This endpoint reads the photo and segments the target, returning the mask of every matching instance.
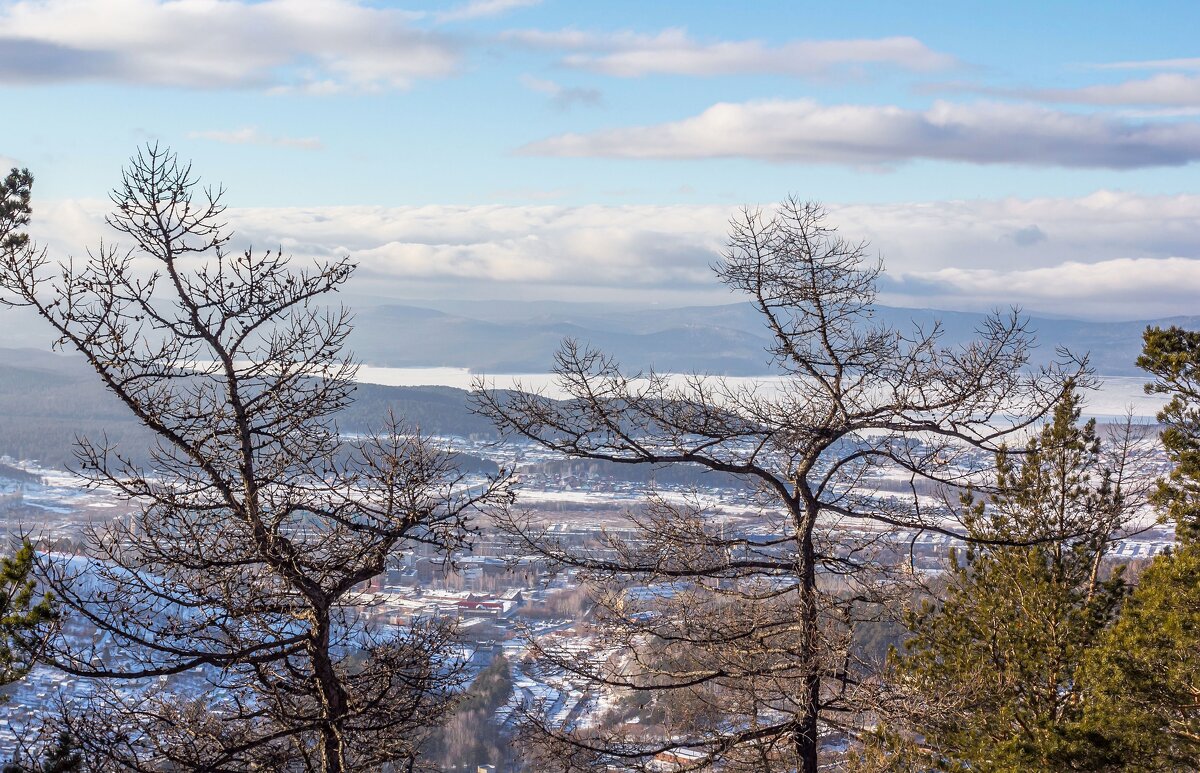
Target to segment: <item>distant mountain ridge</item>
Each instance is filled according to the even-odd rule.
[[[358,306],[350,347],[359,360],[371,365],[398,367],[456,367],[491,374],[548,372],[561,339],[571,336],[613,354],[629,371],[653,367],[662,372],[695,372],[739,376],[772,375],[766,351],[769,340],[758,313],[747,303],[650,309],[624,304],[576,304],[557,302],[432,301]],[[0,454],[41,459],[57,467],[69,462],[75,436],[103,437],[138,456],[150,438],[79,357],[54,354],[40,348],[0,349]],[[361,384],[354,403],[337,418],[344,432],[366,432],[391,410],[432,434],[495,436],[489,421],[471,412],[465,391],[446,387],[395,387]],[[1147,324],[1200,329],[1200,315],[1131,322],[1096,322],[1032,316],[1029,326],[1038,334],[1040,360],[1053,358],[1056,345],[1089,355],[1099,375],[1145,377],[1134,364],[1141,347],[1141,335]],[[946,344],[968,341],[983,318],[981,314],[879,306],[875,311],[877,322],[906,329],[942,322]],[[18,333],[23,341],[43,340],[36,327],[15,325],[0,331],[0,346],[10,345]]]
[[[653,368],[661,372],[697,372],[737,376],[771,375],[768,355],[769,335],[750,303],[646,309],[626,305],[445,301],[373,305],[359,310],[350,344],[356,355],[366,364],[395,367],[453,367],[491,374],[547,372],[552,367],[553,355],[564,337],[574,338],[615,356],[627,369],[635,370]],[[1200,328],[1200,315],[1128,322],[1099,322],[1031,316],[1029,321],[1039,343],[1038,359],[1049,360],[1060,345],[1077,354],[1089,353],[1097,373],[1110,376],[1141,375],[1134,363],[1141,348],[1141,332],[1149,325]],[[905,330],[917,325],[927,329],[940,320],[947,345],[969,341],[984,318],[984,314],[876,306],[877,322]]]
[[[545,373],[552,367],[553,356],[564,336],[576,338],[615,356],[627,369],[743,376],[772,375],[766,348],[770,339],[759,315],[749,303],[651,308],[625,303],[598,303],[430,300],[372,303],[346,298],[355,313],[350,348],[360,361],[370,365],[397,367],[457,367],[488,374]],[[1147,325],[1171,325],[1200,330],[1200,315],[1119,322],[1099,322],[1030,315],[1030,326],[1037,334],[1040,360],[1050,360],[1059,345],[1079,354],[1089,353],[1097,373],[1107,376],[1141,376],[1134,364],[1141,348],[1141,334]],[[940,319],[947,344],[969,341],[984,315],[977,313],[877,306],[875,312],[878,322],[909,330],[914,323],[927,328]],[[0,316],[0,347],[34,347],[45,350],[54,333],[25,309],[5,309]],[[35,351],[28,352],[26,367],[39,359]]]

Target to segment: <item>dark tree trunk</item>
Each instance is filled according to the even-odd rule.
[[[820,634],[817,615],[818,605],[816,579],[816,558],[813,540],[813,531],[820,506],[810,494],[806,499],[805,510],[797,516],[798,552],[797,572],[800,582],[799,614],[802,627],[802,650],[804,659],[803,714],[797,718],[794,739],[799,766],[802,773],[818,773],[818,724],[820,705],[821,670],[820,665]]]
[[[341,724],[347,713],[347,696],[335,669],[330,653],[330,625],[328,610],[316,611],[310,646],[310,656],[312,660],[314,676],[323,705],[320,727],[322,766],[323,773],[344,773],[347,769],[346,753]]]

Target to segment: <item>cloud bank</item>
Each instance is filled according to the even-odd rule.
[[[40,2],[17,2],[0,9],[0,83],[23,84],[68,81],[103,81],[192,88],[252,88],[314,91],[405,89],[418,79],[447,76],[456,70],[461,55],[449,39],[410,27],[414,15],[353,0],[114,0],[44,0]]]
[[[1175,314],[1195,314],[1198,310],[1190,300],[1200,288],[1200,258],[1121,258],[1087,263],[1070,261],[1050,266],[1015,271],[986,268],[950,268],[904,276],[889,284],[889,291],[908,298],[921,299],[928,305],[949,304],[959,309],[1007,303],[1004,295],[1038,309],[1058,313],[1082,313],[1088,316],[1106,314],[1121,317],[1147,318]]]
[[[698,76],[746,74],[775,74],[795,76],[815,76],[846,66],[881,65],[920,72],[949,68],[956,64],[955,58],[933,51],[913,37],[834,40],[799,40],[773,46],[758,40],[701,42],[691,38],[684,29],[668,29],[654,35],[624,32],[602,34],[565,29],[556,31],[523,30],[506,33],[503,39],[526,47],[567,52],[561,61],[563,65],[611,76],[627,78],[659,74]]]
[[[1170,72],[1155,74],[1147,78],[1073,88],[1042,89],[1034,88],[998,88],[970,83],[955,83],[933,84],[922,87],[921,91],[932,92],[956,91],[1039,102],[1104,106],[1155,106],[1183,108],[1200,106],[1200,76]]]
[[[1112,62],[1092,65],[1093,69],[1138,70],[1191,70],[1200,71],[1200,58],[1174,58],[1168,59]]]
[[[1113,84],[1097,85],[1071,90],[1038,91],[1039,96],[1044,99],[1101,105],[1139,105],[1200,106],[1200,76],[1192,76],[1175,73],[1162,73],[1145,79]]]
[[[812,100],[771,100],[716,104],[697,116],[670,123],[599,131],[588,134],[565,134],[528,144],[520,150],[526,155],[647,159],[749,158],[778,163],[834,163],[878,166],[927,159],[987,164],[1116,169],[1183,165],[1200,158],[1200,124],[1191,122],[1148,122],[1056,111],[1036,106],[993,103],[965,104],[938,102],[924,112],[891,106],[822,105]]]
[[[730,206],[460,206],[273,208],[232,209],[227,213],[241,245],[278,246],[304,260],[349,254],[360,264],[356,291],[377,296],[594,299],[603,298],[679,304],[735,301],[716,281],[710,268],[725,240]],[[971,310],[1018,304],[1036,311],[1101,318],[1143,319],[1196,312],[1195,298],[1200,291],[1200,195],[1149,196],[1103,191],[1081,198],[1008,199],[830,207],[830,218],[847,236],[866,237],[888,267],[881,300],[896,305]],[[78,254],[106,235],[103,224],[104,202],[50,202],[37,208],[32,232],[57,255]]]

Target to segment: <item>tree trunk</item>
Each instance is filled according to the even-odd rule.
[[[803,714],[796,720],[793,740],[801,773],[818,773],[818,725],[821,681],[820,668],[820,644],[817,611],[816,560],[812,534],[819,508],[815,500],[809,502],[798,520],[798,539],[799,613],[801,624],[804,663]]]
[[[330,621],[327,609],[315,610],[309,652],[318,689],[322,702],[322,714],[320,726],[322,773],[344,773],[348,770],[345,755],[345,745],[340,725],[347,712],[347,697],[336,672],[330,653]]]

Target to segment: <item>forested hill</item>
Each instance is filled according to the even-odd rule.
[[[80,359],[34,350],[0,349],[0,455],[39,460],[45,465],[60,468],[73,459],[72,448],[76,437],[82,435],[97,440],[105,438],[136,458],[143,459],[150,437],[123,405],[103,388],[97,376]],[[356,391],[356,402],[336,418],[342,431],[359,434],[380,427],[389,410],[426,434],[467,436],[496,434],[490,422],[468,410],[465,391],[446,387],[391,387],[363,384]]]

